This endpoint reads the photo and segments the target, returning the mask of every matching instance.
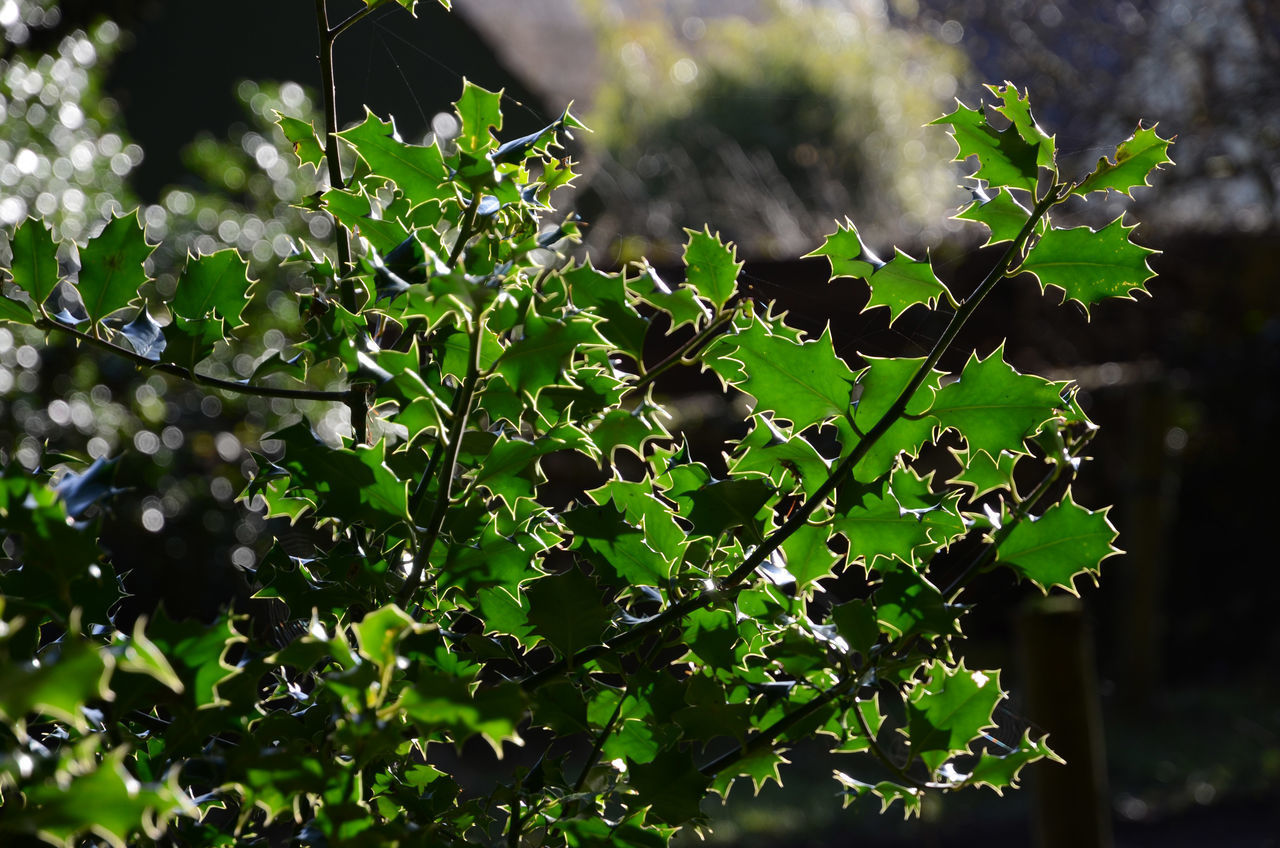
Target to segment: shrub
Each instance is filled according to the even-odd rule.
[[[812,253],[830,260],[833,280],[864,279],[871,308],[934,310],[950,319],[925,357],[841,359],[828,332],[811,339],[739,292],[736,251],[706,230],[687,232],[684,285],[668,286],[646,265],[608,272],[571,259],[579,224],[551,202],[574,173],[560,146],[582,125],[569,113],[533,135],[501,142],[500,96],[467,83],[457,101],[458,137],[409,146],[377,115],[338,134],[328,99],[325,131],[281,117],[300,160],[328,172],[332,184],[313,203],[337,221],[337,245],[306,244],[297,258],[315,284],[298,298],[305,332],[242,381],[208,375],[200,366],[221,339],[254,334],[240,317],[254,291],[245,260],[231,249],[189,258],[169,301],[145,302],[147,243],[136,216],[116,217],[80,250],[80,270],[68,279],[47,226],[33,219],[16,227],[0,317],[217,392],[324,402],[351,415],[344,430],[321,439],[304,422],[285,423],[256,447],[257,472],[240,497],[265,516],[293,526],[253,564],[251,600],[209,622],[175,618],[163,607],[126,624],[117,613],[124,570],[97,542],[111,515],[114,461],[50,457],[33,473],[10,463],[0,483],[0,522],[9,559],[0,574],[0,833],[71,845],[86,838],[111,844],[654,845],[701,821],[700,802],[744,779],[756,788],[779,777],[789,745],[817,737],[830,752],[857,755],[834,775],[847,800],[869,793],[917,812],[924,792],[1014,785],[1022,765],[1052,755],[1044,739],[989,736],[1001,691],[998,671],[968,669],[958,650],[971,577],[999,566],[1045,590],[1069,590],[1116,550],[1106,512],[1077,505],[1068,486],[1094,430],[1067,385],[1014,371],[998,347],[946,375],[935,368],[986,294],[1011,276],[1028,272],[1082,306],[1144,290],[1148,254],[1119,219],[1101,230],[1053,228],[1050,215],[1070,198],[1143,186],[1170,144],[1143,126],[1090,174],[1067,180],[1055,168],[1053,140],[1032,120],[1026,97],[1009,85],[991,88],[990,112],[961,105],[934,123],[951,128],[962,160],[976,156],[975,199],[958,217],[986,225],[998,256],[977,289],[958,298],[923,259],[877,259],[847,222]],[[718,459],[697,456],[665,426],[654,383],[675,367],[705,367],[753,403],[740,438]],[[954,431],[961,470],[944,481],[918,467],[921,450]],[[327,29],[321,62],[332,92],[327,46],[369,10]],[[46,307],[61,282],[73,285],[72,309]],[[966,540],[971,559],[945,566],[937,556]],[[645,349],[662,341],[670,351],[655,362]]]

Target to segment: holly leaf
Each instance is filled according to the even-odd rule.
[[[777,489],[787,491],[797,485],[808,495],[812,495],[826,480],[830,473],[830,462],[819,453],[810,442],[800,435],[789,435],[767,416],[754,414],[750,417],[753,428],[738,444],[729,462],[729,471],[736,476],[754,472],[767,475]]]
[[[1118,145],[1113,159],[1101,158],[1093,172],[1072,189],[1070,193],[1082,196],[1092,192],[1114,190],[1131,197],[1132,189],[1151,185],[1148,181],[1149,176],[1163,164],[1173,164],[1167,152],[1173,140],[1161,138],[1155,131],[1155,125],[1145,129],[1139,124],[1135,132],[1130,138]]]
[[[1097,577],[1102,560],[1121,552],[1113,544],[1118,534],[1107,518],[1107,509],[1092,511],[1076,504],[1069,490],[1063,500],[1047,509],[1043,515],[1023,521],[1016,525],[997,549],[996,562],[1004,564],[1045,592],[1056,586],[1076,595],[1073,578],[1083,573]]]
[[[502,125],[502,117],[500,109],[501,92],[492,92],[464,79],[463,84],[463,93],[454,104],[461,123],[461,130],[456,142],[460,151],[478,157],[497,143],[491,131],[500,130]]]
[[[120,331],[130,343],[136,353],[153,361],[159,361],[167,343],[162,328],[152,317],[145,306],[140,307],[134,319],[122,327]]]
[[[601,315],[600,333],[620,352],[640,363],[649,320],[640,314],[629,301],[625,284],[621,275],[602,272],[587,264],[565,271],[561,277],[575,306]]]
[[[211,318],[190,320],[174,314],[172,321],[163,327],[164,344],[152,348],[162,360],[191,370],[200,362],[212,354],[216,342],[224,338],[222,321]]]
[[[109,460],[99,456],[84,473],[68,472],[63,475],[55,488],[58,496],[64,503],[68,518],[79,519],[92,505],[105,498],[110,497],[123,491],[112,486],[112,480],[119,457]]]
[[[686,269],[686,281],[704,298],[711,302],[717,311],[721,310],[736,291],[737,277],[744,264],[736,261],[736,249],[731,245],[725,245],[717,235],[712,235],[708,227],[702,232],[686,229],[689,239],[685,247],[684,258]]]
[[[142,226],[136,214],[112,218],[101,233],[80,250],[81,266],[77,287],[89,319],[95,323],[128,304],[136,298],[139,287],[148,280],[143,264],[155,248],[147,244]]]
[[[386,463],[386,441],[380,441],[376,446],[358,445],[353,448],[332,448],[319,441],[303,423],[298,423],[271,436],[285,443],[285,456],[278,462],[291,476],[296,486],[310,491],[319,511],[324,515],[337,517],[344,521],[363,521],[374,527],[385,528],[398,521],[409,522],[407,481],[398,479]]]
[[[82,708],[91,701],[110,700],[114,697],[109,684],[115,664],[113,655],[74,635],[64,636],[57,647],[43,650],[38,662],[6,662],[0,666],[0,716],[10,725],[22,721],[34,713],[43,713],[85,731],[89,726]]]
[[[898,567],[882,571],[881,579],[873,594],[877,623],[880,629],[897,639],[913,634],[928,636],[954,634],[959,632],[957,620],[960,609],[947,605],[939,590],[925,577],[902,563]]]
[[[935,494],[930,490],[928,478],[921,478],[908,468],[898,468],[891,476],[863,489],[857,502],[849,505],[840,504],[835,526],[849,541],[849,558],[862,558],[868,568],[876,568],[880,559],[897,559],[915,565],[963,533],[965,529],[957,507],[959,493]]]
[[[33,313],[31,307],[22,302],[0,295],[0,321],[7,321],[32,326],[36,325],[36,317]]]
[[[529,403],[536,404],[538,393],[548,386],[562,383],[565,370],[575,353],[585,348],[601,348],[609,345],[596,326],[600,318],[583,312],[572,314],[563,319],[541,315],[531,308],[524,324],[524,336],[507,347],[493,367],[512,388],[528,399]]]
[[[599,643],[610,620],[609,611],[602,602],[599,589],[590,577],[577,568],[570,568],[564,572],[539,578],[528,584],[523,590],[531,607],[527,618],[535,633],[543,637],[566,658],[572,658],[579,649]]]
[[[934,120],[932,124],[948,125],[959,149],[954,161],[962,161],[971,156],[977,156],[978,167],[972,177],[986,181],[992,187],[1008,186],[1034,193],[1037,182],[1041,146],[1025,140],[1016,125],[999,132],[992,127],[981,109],[972,110],[957,99],[957,108],[954,112]]]
[[[986,672],[966,669],[962,661],[953,668],[934,660],[929,670],[927,679],[914,687],[908,697],[906,734],[912,751],[932,772],[953,756],[969,752],[970,742],[995,725],[992,718],[996,706],[1003,696],[999,686],[999,671]]]
[[[958,219],[976,222],[988,227],[990,234],[984,246],[1014,241],[1030,217],[1030,211],[1020,204],[1006,188],[1000,188],[994,197],[989,197],[983,192],[975,190],[973,202],[954,217]]]
[[[241,316],[250,296],[249,291],[253,284],[248,275],[248,264],[234,248],[228,248],[211,254],[188,257],[186,266],[178,282],[175,294],[170,304],[175,314],[190,320],[198,320],[213,314],[222,319],[228,327],[233,328],[242,325]]]
[[[694,289],[689,286],[683,286],[673,290],[664,282],[654,269],[646,265],[642,273],[634,280],[629,281],[627,285],[641,300],[670,316],[671,325],[667,333],[673,332],[686,324],[696,326],[712,317],[705,304],[698,298]]]
[[[768,412],[791,421],[797,432],[847,413],[851,405],[852,386],[856,375],[835,353],[829,326],[819,339],[796,343],[784,336],[771,334],[763,321],[757,319],[737,333],[719,337],[703,355],[703,361],[730,384],[756,399],[756,412]]]
[[[713,778],[701,773],[693,760],[691,753],[676,749],[661,751],[650,763],[633,765],[628,771],[628,783],[639,792],[641,803],[649,805],[651,813],[658,820],[677,826],[700,815],[700,804]]]
[[[1043,759],[1049,759],[1060,763],[1065,762],[1047,746],[1046,739],[1032,740],[1029,728],[1024,733],[1016,748],[999,755],[984,750],[963,783],[973,786],[988,786],[1001,796],[1005,787],[1018,788],[1017,779],[1022,768],[1029,763]]]
[[[276,111],[276,122],[287,139],[293,146],[293,151],[301,163],[311,165],[319,171],[324,162],[325,154],[312,122],[290,117]]]
[[[1025,437],[1032,434],[1053,415],[1060,404],[1064,384],[1052,382],[1036,376],[1020,374],[1003,360],[1003,343],[984,359],[979,359],[975,351],[964,366],[959,379],[938,390],[928,413],[943,429],[954,428],[964,437],[970,451],[982,450],[993,457],[1004,451],[1020,455],[1029,453],[1023,443]]]
[[[424,146],[407,144],[400,140],[393,121],[386,123],[367,110],[366,119],[360,124],[337,134],[350,145],[375,175],[391,179],[404,194],[419,203],[431,199],[441,200],[454,198],[454,190],[449,184],[449,173],[440,150],[436,144]]]
[[[1045,133],[1031,116],[1029,100],[1029,95],[1024,92],[1021,96],[1014,85],[1007,83],[998,87],[990,85],[985,87],[1002,100],[1000,104],[993,107],[995,111],[1010,120],[1022,140],[1036,149],[1036,162],[1039,167],[1054,168],[1055,144],[1054,137]]]
[[[941,300],[954,304],[954,299],[945,285],[937,277],[929,260],[916,260],[900,250],[895,250],[895,257],[874,271],[868,280],[871,294],[865,309],[881,306],[889,307],[891,325],[905,311],[912,306],[922,304],[931,309]]]
[[[1033,246],[1017,270],[1033,274],[1044,291],[1050,285],[1065,291],[1065,300],[1073,300],[1081,304],[1088,316],[1089,306],[1108,298],[1133,299],[1133,291],[1147,292],[1144,282],[1155,276],[1146,259],[1157,251],[1132,242],[1131,235],[1136,226],[1125,226],[1119,216],[1101,230],[1095,231],[1085,226],[1067,229],[1049,228]]]
[[[909,401],[904,411],[906,415],[897,419],[877,442],[871,447],[855,469],[857,479],[869,481],[878,479],[893,467],[900,453],[914,458],[932,437],[934,424],[921,415],[929,408],[932,392],[937,386],[941,372],[932,371]],[[854,411],[853,422],[863,434],[873,428],[908,386],[924,360],[912,358],[879,358],[867,356],[868,367],[860,373],[857,383],[861,391]],[[841,454],[847,455],[862,438],[858,435],[846,430]]]
[[[57,260],[57,246],[47,225],[33,218],[28,218],[16,228],[9,241],[12,254],[12,262],[9,270],[15,284],[28,294],[37,306],[41,306],[56,286],[59,279]]]
[[[974,488],[970,499],[977,499],[992,491],[1013,488],[1013,472],[1018,456],[1008,451],[1002,451],[994,458],[984,451],[962,451],[951,447],[950,451],[961,467],[961,471],[946,482],[950,484],[962,484]]]
[[[693,534],[715,537],[720,533],[733,528],[751,524],[761,509],[775,493],[773,486],[766,478],[738,478],[712,482],[691,494],[692,509],[687,517],[693,524]]]
[[[853,223],[847,217],[843,223],[837,222],[836,232],[826,236],[823,245],[807,254],[803,258],[826,256],[831,266],[831,280],[843,277],[861,279],[867,279],[879,268],[885,264],[864,246]]]

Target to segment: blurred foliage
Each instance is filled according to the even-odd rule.
[[[326,404],[208,392],[160,374],[142,375],[129,363],[56,339],[37,347],[34,327],[0,326],[0,459],[31,470],[100,457],[125,455],[117,474],[124,489],[102,534],[135,597],[125,602],[124,615],[150,608],[162,597],[173,614],[209,617],[230,600],[247,598],[248,588],[236,568],[256,562],[266,523],[260,516],[232,503],[255,467],[243,446],[257,443],[263,431],[309,416],[321,429],[339,426]],[[308,279],[285,259],[303,235],[323,240],[332,232],[329,218],[298,207],[320,184],[315,171],[293,165],[290,144],[276,124],[277,113],[309,121],[315,112],[310,96],[298,83],[240,83],[235,90],[245,114],[224,139],[198,137],[183,152],[188,172],[155,203],[137,210],[151,243],[158,243],[146,266],[155,279],[142,290],[154,319],[168,321],[166,306],[187,257],[233,246],[248,260],[258,283],[244,316],[266,332],[220,342],[200,370],[210,376],[243,380],[266,358],[277,359],[301,321],[292,292],[310,287]],[[107,220],[136,204],[127,179],[144,152],[128,139],[114,101],[103,94],[102,81],[121,42],[120,31],[110,20],[64,36],[54,53],[27,53],[21,45],[62,21],[57,4],[43,0],[5,0],[0,18],[8,47],[0,64],[0,105],[6,117],[0,132],[0,218],[9,227],[31,214],[42,214],[54,227],[54,236],[83,242]],[[0,235],[0,260],[9,261],[8,238]],[[65,249],[59,260],[73,267],[80,260]]]
[[[591,243],[598,250],[621,238],[615,248],[625,260],[641,252],[671,254],[683,238],[677,220],[706,221],[757,254],[788,257],[802,253],[839,215],[877,222],[876,239],[913,244],[934,239],[948,226],[941,211],[958,203],[955,172],[947,164],[943,141],[922,126],[947,108],[967,67],[962,53],[938,39],[893,26],[883,9],[867,3],[844,8],[771,1],[755,11],[755,20],[737,15],[709,18],[633,14],[626,17],[595,8],[604,71],[590,123],[596,128],[601,171],[591,182],[603,201]]]
[[[0,226],[13,226],[33,213],[46,217],[59,236],[74,239],[86,238],[95,224],[132,203],[125,178],[142,159],[142,150],[125,136],[115,102],[101,93],[102,71],[117,50],[120,31],[114,23],[105,20],[88,31],[76,30],[66,36],[52,53],[32,54],[23,49],[33,28],[56,25],[60,18],[56,4],[47,0],[7,0],[0,4],[0,29],[6,48],[0,59],[0,212]]]
[[[1154,226],[1201,232],[1272,230],[1280,219],[1280,43],[1280,4],[1263,0],[1054,0],[891,0],[891,19],[901,26],[931,33],[962,48],[982,78],[1016,80],[1037,92],[1042,121],[1060,128],[1061,149],[1066,160],[1083,167],[1106,152],[1094,147],[1094,139],[1129,130],[1141,115],[1160,114],[1162,134],[1178,134],[1180,167],[1162,184],[1160,203],[1140,204],[1141,215]],[[1098,209],[1096,221],[1106,221],[1112,209]]]

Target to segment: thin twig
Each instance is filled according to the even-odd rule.
[[[197,384],[229,392],[262,397],[347,403],[351,399],[353,390],[333,391],[281,388],[237,382],[200,374],[192,369],[172,363],[154,360],[98,337],[81,332],[70,326],[49,318],[38,318],[34,325],[41,329],[57,331],[70,336],[78,341],[117,355],[149,369],[181,378]]]
[[[419,542],[409,576],[398,595],[402,607],[407,604],[419,587],[432,550],[438,538],[451,502],[452,490],[462,439],[470,414],[470,410],[480,375],[479,363],[483,338],[484,314],[474,317],[470,342],[471,346],[468,368],[456,398],[453,417],[445,450],[447,454],[439,469],[439,481],[436,488],[436,502],[424,536]]]

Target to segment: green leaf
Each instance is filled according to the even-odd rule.
[[[31,307],[24,303],[9,298],[5,296],[0,296],[0,321],[7,321],[32,326],[36,325],[36,317],[33,313]]]
[[[102,755],[100,761],[85,753],[67,757],[59,766],[59,779],[23,788],[25,809],[18,815],[31,830],[39,832],[43,841],[64,845],[86,844],[78,838],[92,834],[94,843],[101,840],[115,848],[138,843],[142,837],[129,838],[143,831],[161,833],[165,823],[180,811],[188,815],[196,814],[186,794],[177,784],[176,768],[166,783],[140,783],[125,764],[129,751],[122,745]]]
[[[787,571],[796,579],[796,592],[801,595],[810,594],[818,589],[817,582],[834,575],[834,570],[840,559],[828,546],[830,536],[827,529],[810,524],[804,524],[783,541],[782,548],[786,563]]]
[[[905,406],[906,417],[900,417],[868,451],[855,470],[857,480],[872,481],[881,477],[895,465],[900,453],[915,458],[924,445],[932,439],[934,424],[920,415],[929,408],[933,390],[938,386],[940,372],[932,371]],[[857,384],[861,391],[855,408],[853,422],[863,434],[871,430],[886,413],[909,384],[925,360],[910,358],[881,358],[866,356],[869,366],[858,375]],[[862,438],[847,431],[842,438],[842,455],[847,455]]]
[[[981,108],[973,111],[957,99],[957,110],[930,123],[950,125],[952,136],[959,148],[954,161],[962,161],[973,155],[978,158],[978,168],[972,176],[984,180],[992,187],[1010,186],[1034,193],[1038,177],[1038,166],[1042,148],[1037,144],[1028,143],[1020,134],[1016,125],[998,132],[992,128]]]
[[[913,688],[908,697],[906,731],[912,755],[919,758],[932,772],[954,756],[969,752],[971,741],[979,737],[984,730],[994,727],[993,712],[1003,694],[999,688],[999,671],[986,672],[966,669],[962,660],[954,669],[936,661],[930,667],[927,679]]]
[[[531,309],[525,321],[523,337],[511,344],[498,359],[493,367],[509,385],[532,403],[536,403],[538,394],[546,387],[562,382],[562,376],[574,355],[585,348],[607,347],[607,342],[596,327],[599,319],[584,312],[570,315],[563,319],[544,316]]]
[[[940,592],[929,580],[906,565],[902,564],[895,568],[884,571],[873,595],[878,625],[885,632],[898,639],[914,634],[925,636],[953,634],[959,632],[957,620],[960,610],[947,605]]]
[[[229,248],[211,254],[189,257],[170,305],[176,315],[191,320],[200,320],[212,314],[222,319],[229,329],[242,325],[241,315],[250,297],[249,290],[253,284],[248,275],[248,264],[235,249]]]
[[[1132,197],[1132,189],[1150,185],[1148,177],[1163,164],[1172,162],[1167,153],[1173,139],[1163,139],[1155,133],[1155,125],[1146,129],[1139,124],[1133,135],[1116,147],[1114,159],[1101,158],[1094,171],[1071,190],[1072,194],[1085,195],[1091,192],[1113,190]]]
[[[990,492],[1002,489],[1013,490],[1013,470],[1019,456],[1003,450],[994,458],[984,451],[962,451],[951,448],[950,452],[961,466],[961,471],[946,482],[950,484],[962,484],[974,488],[969,498],[976,499]]]
[[[650,805],[652,815],[659,820],[677,826],[700,815],[700,803],[712,778],[700,773],[689,752],[669,748],[662,752],[651,763],[634,765],[629,769],[627,781],[639,794],[641,804]]]
[[[155,248],[147,244],[142,226],[136,214],[112,218],[101,233],[80,250],[81,266],[77,287],[91,322],[97,323],[113,312],[126,306],[137,297],[138,289],[148,280],[143,264]]]
[[[1075,503],[1069,490],[1063,500],[1047,509],[1042,516],[1018,523],[997,549],[996,562],[1007,565],[1022,577],[1031,581],[1044,592],[1056,586],[1078,595],[1074,585],[1074,578],[1081,573],[1097,576],[1102,560],[1120,552],[1113,544],[1118,534],[1107,518],[1106,510],[1091,511]]]
[[[162,361],[174,364],[190,370],[213,353],[215,343],[224,339],[222,321],[211,318],[190,320],[174,314],[173,320],[162,328],[164,340],[164,345],[157,350]]]
[[[376,446],[358,445],[353,448],[332,448],[319,441],[302,422],[271,436],[285,443],[285,456],[278,464],[289,472],[295,484],[313,494],[320,514],[339,518],[344,521],[363,521],[376,528],[386,529],[395,522],[409,521],[407,481],[398,479],[385,462],[386,443],[381,441]]]
[[[570,659],[580,648],[599,643],[610,620],[609,611],[600,600],[600,591],[592,579],[577,568],[571,568],[562,573],[539,578],[524,588],[530,603],[529,621],[535,632],[543,637],[565,657]]]
[[[745,525],[752,525],[758,513],[775,494],[775,490],[768,480],[763,478],[738,478],[716,481],[691,493],[692,508],[687,516],[693,524],[693,534],[715,537],[726,530]]]
[[[293,146],[293,151],[301,163],[311,165],[319,171],[324,164],[325,154],[312,122],[291,117],[275,111],[276,122],[287,139]]]
[[[767,475],[777,489],[784,492],[798,485],[805,494],[811,496],[826,480],[830,473],[831,463],[818,452],[803,436],[787,434],[766,415],[752,414],[752,430],[738,444],[729,462],[729,471],[736,476],[749,475],[753,472]]]
[[[496,143],[492,132],[501,129],[502,117],[500,109],[501,99],[501,92],[492,92],[463,79],[463,93],[454,104],[461,123],[461,131],[457,141],[459,151],[478,156],[493,147]]]
[[[12,264],[9,270],[15,283],[28,294],[37,306],[42,305],[56,286],[59,279],[57,260],[57,246],[47,225],[33,218],[29,218],[16,228],[9,241],[12,254]]]
[[[37,659],[29,663],[5,663],[0,666],[0,717],[10,724],[22,721],[35,713],[42,713],[71,725],[84,732],[89,728],[83,709],[90,701],[109,700],[113,697],[109,684],[115,664],[113,655],[74,635],[66,635],[59,644],[43,650]]]
[[[123,650],[117,664],[121,670],[148,675],[177,694],[183,694],[185,685],[158,645],[145,635],[146,615],[136,619],[132,635],[123,644]]]
[[[1000,188],[993,198],[976,190],[974,201],[954,217],[958,219],[980,223],[988,227],[990,234],[984,246],[1014,241],[1031,216],[1030,211],[1017,201],[1006,188]]]
[[[866,601],[855,599],[833,607],[831,614],[831,619],[851,650],[865,654],[877,643],[881,634],[875,607]]]
[[[922,261],[916,260],[900,250],[896,250],[894,258],[874,271],[868,280],[871,293],[866,309],[882,306],[889,307],[891,325],[905,311],[912,306],[922,304],[931,309],[940,301],[954,303],[954,299],[948,289],[937,277],[929,260]]]
[[[164,610],[160,608],[148,622],[148,637],[162,654],[182,683],[184,691],[191,704],[198,708],[228,705],[219,690],[220,685],[229,683],[238,673],[237,668],[224,662],[224,658],[229,648],[243,644],[247,640],[235,631],[229,619],[223,616],[212,626],[193,620],[175,622],[168,617]],[[241,704],[237,708],[249,706]]]
[[[453,188],[448,184],[449,174],[439,147],[434,144],[427,146],[410,145],[400,141],[393,122],[384,122],[368,111],[364,122],[337,135],[349,143],[374,174],[391,179],[404,194],[419,203],[432,199],[440,200],[454,198]]]
[[[568,288],[573,304],[579,308],[597,313],[604,319],[599,326],[601,335],[619,351],[637,362],[641,361],[649,320],[640,314],[629,301],[624,281],[621,275],[601,272],[588,264],[576,267],[563,273],[561,277]]]
[[[989,751],[984,751],[963,782],[967,785],[991,787],[998,794],[1003,794],[1003,789],[1007,787],[1018,788],[1018,775],[1022,768],[1028,763],[1043,759],[1049,759],[1059,763],[1065,762],[1049,748],[1045,738],[1033,741],[1028,728],[1016,748],[1001,754],[994,754]]]
[[[1007,83],[1002,86],[986,86],[991,92],[1001,99],[1001,104],[993,106],[994,110],[1011,121],[1022,140],[1036,148],[1036,162],[1039,167],[1054,168],[1055,146],[1054,137],[1045,133],[1035,121],[1030,112],[1029,96],[1024,92],[1021,96],[1012,84]]]
[[[790,420],[797,432],[847,413],[851,405],[851,395],[855,374],[835,352],[829,327],[819,339],[797,344],[784,336],[771,334],[763,321],[756,319],[745,330],[719,337],[703,355],[704,362],[730,384],[755,398],[757,403],[755,412],[771,412],[775,417]]]
[[[627,283],[629,289],[634,292],[643,301],[669,315],[671,323],[668,333],[675,331],[687,324],[697,327],[703,322],[711,319],[711,313],[692,287],[683,286],[673,290],[665,283],[654,269],[646,265],[640,275]]]
[[[842,498],[834,525],[849,541],[849,558],[862,558],[868,568],[877,568],[879,559],[898,559],[916,566],[966,530],[957,508],[958,493],[937,495],[930,491],[928,478],[921,478],[908,468],[894,470],[891,480],[882,480],[867,487],[857,494],[858,502],[846,504],[847,496]]]
[[[836,232],[826,236],[823,245],[801,258],[826,256],[831,266],[831,280],[843,277],[862,279],[866,279],[885,264],[867,249],[862,243],[855,227],[847,218],[843,223],[837,222]]]
[[[1043,290],[1052,285],[1065,291],[1065,300],[1074,300],[1083,306],[1087,316],[1090,306],[1108,298],[1134,299],[1131,292],[1138,291],[1146,292],[1145,281],[1155,276],[1146,259],[1158,251],[1135,244],[1130,237],[1136,226],[1124,226],[1121,215],[1101,230],[1095,231],[1088,227],[1064,229],[1051,228],[1036,242],[1017,270],[1034,274]]]
[[[686,269],[686,281],[704,298],[711,302],[716,311],[720,311],[737,290],[737,277],[744,264],[736,261],[736,248],[721,241],[718,234],[712,235],[708,227],[702,232],[686,229],[689,239],[685,247],[684,258]]]
[[[1004,451],[1020,455],[1029,453],[1022,442],[1052,416],[1059,405],[1064,384],[1051,382],[1035,376],[1020,374],[1003,360],[1003,343],[984,359],[979,359],[975,351],[971,354],[958,379],[938,390],[928,413],[944,428],[953,428],[961,433],[971,451],[983,450],[993,457]]]
[[[431,628],[417,622],[396,604],[389,604],[366,614],[354,628],[360,654],[381,669],[394,666],[399,658],[397,645],[411,633],[423,633]]]

